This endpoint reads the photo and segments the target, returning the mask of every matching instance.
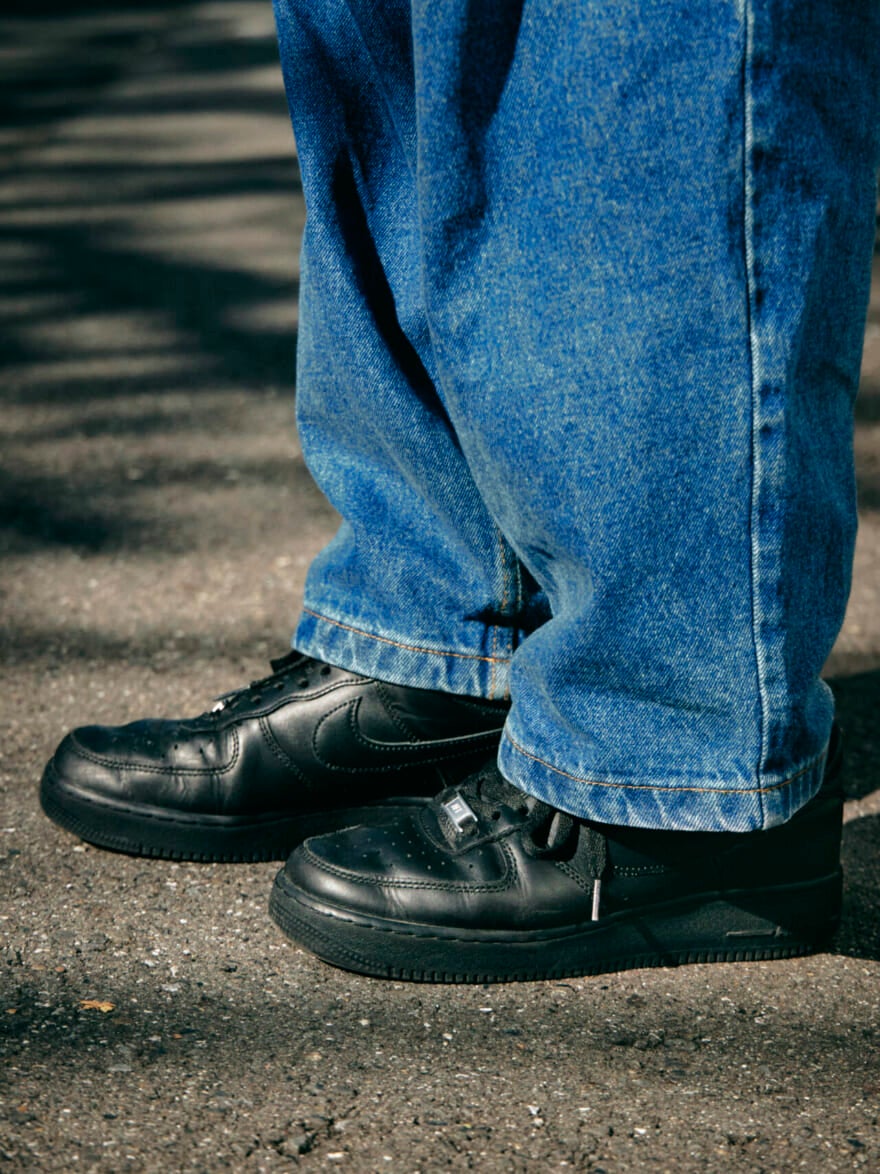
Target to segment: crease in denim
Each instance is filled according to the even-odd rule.
[[[742,64],[742,187],[746,325],[748,333],[748,359],[751,406],[749,535],[752,632],[757,690],[760,708],[758,761],[756,765],[756,790],[760,804],[762,770],[768,755],[767,732],[767,713],[769,701],[766,684],[766,660],[761,647],[759,608],[760,536],[758,529],[758,485],[761,473],[758,385],[759,361],[759,342],[753,313],[755,248],[753,203],[755,180],[750,165],[754,139],[752,95],[750,81],[753,47],[753,17],[750,0],[738,0],[743,40]],[[761,816],[763,824],[764,812],[761,802]]]
[[[351,5],[348,0],[340,0],[350,18],[366,56],[369,60],[373,70],[373,80],[377,90],[380,94],[391,124],[399,141],[404,159],[414,185],[416,181],[416,172],[412,162],[405,138],[400,128],[394,104],[382,83],[383,73],[374,55],[370,50],[368,41],[363,32],[359,21]]]

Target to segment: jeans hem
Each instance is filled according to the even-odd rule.
[[[509,659],[476,651],[432,647],[405,635],[377,633],[304,607],[291,644],[299,651],[359,674],[396,684],[491,699],[502,699],[507,696]]]
[[[694,777],[675,782],[668,780],[611,780],[576,774],[549,763],[514,740],[506,731],[499,752],[499,767],[506,778],[516,786],[555,807],[585,819],[601,823],[668,830],[746,832],[762,830],[784,823],[811,798],[821,786],[828,746],[820,754],[780,778],[746,785],[738,777],[725,787],[717,778],[703,782]]]

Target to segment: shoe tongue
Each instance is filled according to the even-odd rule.
[[[458,793],[472,805],[478,808],[491,808],[501,804],[516,808],[526,806],[530,810],[539,801],[528,795],[506,780],[494,760],[466,780],[457,788]]]
[[[293,649],[283,656],[269,660],[274,675],[287,669],[301,664],[303,668],[304,666],[313,659],[295,649]]]
[[[521,815],[520,827],[524,850],[534,857],[555,856],[561,852],[586,851],[589,875],[600,875],[605,863],[605,839],[586,828],[582,836],[578,829],[581,821],[520,790],[505,779],[493,761],[459,785],[442,793],[436,802],[436,814],[441,831],[451,847],[460,847],[463,840],[470,840],[484,834],[493,834],[502,806]],[[509,831],[512,825],[508,822],[504,826]]]

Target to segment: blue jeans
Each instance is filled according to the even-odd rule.
[[[569,0],[276,0],[281,55],[309,210],[302,257],[297,416],[309,469],[345,521],[310,570],[296,648],[363,674],[413,686],[513,700],[499,755],[503,774],[522,789],[581,817],[649,827],[745,831],[780,824],[809,799],[820,783],[834,704],[819,674],[845,614],[856,523],[851,439],[874,231],[880,75],[880,5],[874,0]]]

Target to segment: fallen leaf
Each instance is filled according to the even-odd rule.
[[[80,1000],[80,1008],[83,1010],[96,1010],[105,1013],[109,1013],[115,1009],[115,1005],[109,1001],[93,999],[87,999],[85,1000]]]

